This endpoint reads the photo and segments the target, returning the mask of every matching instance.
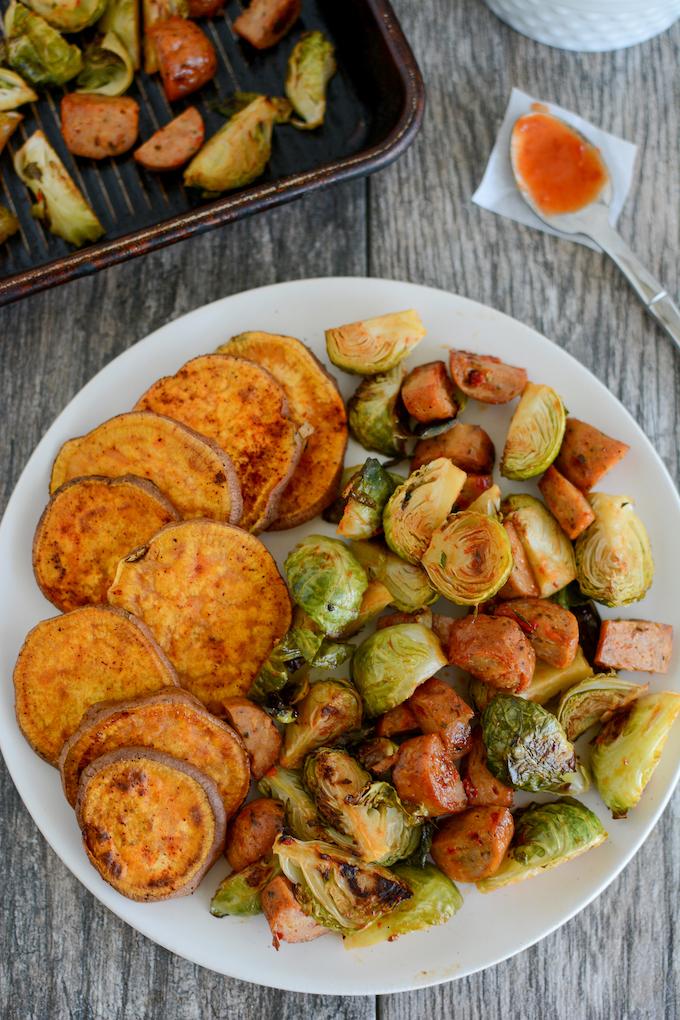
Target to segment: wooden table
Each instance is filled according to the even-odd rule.
[[[545,333],[587,365],[619,397],[649,436],[677,481],[679,464],[680,361],[606,260],[581,246],[556,240],[483,211],[471,203],[512,85],[580,112],[595,123],[640,145],[637,173],[620,225],[623,235],[672,292],[680,295],[680,91],[678,80],[680,25],[636,49],[601,55],[568,54],[532,43],[506,28],[477,0],[400,0],[395,5],[423,68],[428,88],[428,109],[421,137],[399,163],[371,180],[354,182],[0,310],[1,509],[31,451],[55,416],[90,377],[126,347],[167,321],[220,296],[280,280],[338,274],[392,277],[446,288],[501,309]],[[480,975],[422,992],[378,998],[309,997],[278,992],[223,978],[173,956],[128,928],[85,891],[50,850],[23,807],[3,767],[0,794],[0,864],[4,907],[0,912],[0,1015],[12,1020],[148,1020],[205,1020],[209,1018],[389,1020],[424,1017],[499,1020],[569,1017],[578,1020],[636,1020],[679,1017],[680,975],[675,941],[680,864],[679,794],[637,857],[597,901],[541,944]]]

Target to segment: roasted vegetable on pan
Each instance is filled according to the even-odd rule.
[[[122,95],[131,86],[134,75],[134,68],[131,56],[125,46],[114,32],[109,32],[102,37],[94,40],[86,47],[83,56],[83,66],[76,80],[77,92],[89,93],[115,97]]]
[[[326,346],[329,359],[333,364],[347,372],[363,375],[374,375],[394,369],[413,349],[425,335],[425,329],[418,313],[412,310],[392,313],[340,326],[326,330]]]
[[[79,32],[93,24],[102,16],[107,0],[26,0],[24,4],[60,32],[71,33]]]
[[[434,588],[451,601],[460,605],[477,605],[493,597],[504,586],[510,575],[513,563],[510,543],[506,532],[499,520],[487,514],[471,510],[467,510],[454,514],[432,533],[430,542],[422,558],[422,563]]]
[[[294,126],[306,130],[314,129],[322,125],[325,117],[327,87],[336,70],[333,44],[320,31],[316,30],[303,34],[294,47],[289,57],[285,82],[285,93],[293,107],[295,115],[290,121]]]
[[[447,661],[438,639],[430,629],[420,624],[402,624],[380,630],[364,640],[356,649],[352,662],[352,673],[354,681],[363,699],[367,713],[370,717],[380,715],[409,698],[417,686],[444,666]]]
[[[270,158],[273,127],[278,117],[277,105],[266,96],[257,96],[228,120],[206,143],[192,160],[184,174],[185,186],[202,189],[206,193],[213,194],[244,186],[255,180],[263,173]],[[168,71],[168,87],[170,87],[170,71]]]
[[[44,19],[20,3],[13,0],[5,13],[4,26],[7,49],[7,58],[10,66],[32,85],[63,85],[78,74],[82,66],[82,55],[78,47],[69,43]]]
[[[98,23],[98,30],[104,34],[113,33],[123,45],[128,53],[134,70],[138,70],[141,63],[140,9],[139,0],[107,0],[104,12]]]
[[[10,111],[26,103],[36,101],[38,97],[37,93],[29,87],[20,75],[8,68],[0,67],[0,111]]]
[[[482,712],[482,730],[489,770],[503,782],[527,791],[553,790],[567,784],[576,767],[574,749],[555,716],[533,702],[508,694],[497,694]]]
[[[525,387],[521,398],[510,423],[501,460],[501,474],[510,479],[526,479],[542,473],[553,463],[560,449],[565,430],[566,414],[561,398],[551,387],[528,382]]]
[[[575,547],[578,582],[582,593],[609,607],[626,605],[642,599],[652,583],[654,572],[654,564],[649,540],[645,526],[635,512],[631,500],[626,497],[599,492],[590,494],[590,503],[596,519],[578,538]]]

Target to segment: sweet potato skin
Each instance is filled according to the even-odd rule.
[[[488,355],[480,355],[460,350],[451,350],[450,355],[450,371],[456,385],[467,395],[481,402],[493,404],[505,403],[520,395],[527,381],[526,369],[508,365],[496,357]]]
[[[259,798],[244,805],[233,819],[228,828],[225,849],[225,854],[230,865],[234,871],[240,871],[269,854],[277,835],[283,831],[285,816],[282,804],[270,798]]]
[[[472,734],[470,750],[463,763],[462,768],[463,784],[470,807],[489,806],[511,807],[513,803],[513,790],[504,784],[491,773],[486,764],[487,760],[486,749],[483,741],[481,728],[477,727]]]
[[[278,761],[282,744],[281,734],[268,714],[261,708],[245,697],[236,696],[226,699],[224,705],[227,717],[245,744],[250,760],[253,779],[258,780]]]
[[[261,895],[261,903],[263,912],[272,932],[274,949],[278,949],[281,942],[295,943],[311,941],[327,933],[328,929],[319,924],[311,917],[305,914],[295,898],[291,882],[280,874],[266,886]]]
[[[492,441],[484,429],[478,426],[465,423],[457,423],[450,429],[438,436],[418,441],[415,447],[411,467],[411,472],[439,457],[446,457],[462,470],[469,474],[489,474],[493,469],[495,458],[495,449]]]
[[[629,449],[628,445],[606,435],[592,425],[574,418],[567,418],[564,438],[555,465],[558,471],[577,488],[583,491],[590,491],[607,472],[625,456]]]
[[[485,615],[471,615],[454,622],[446,650],[450,662],[472,674],[476,678],[500,690],[518,693],[527,687],[533,675],[536,656],[531,644],[515,621],[501,617],[493,617]]]
[[[438,867],[452,880],[463,882],[475,882],[494,874],[500,865],[514,833],[514,821],[509,809],[501,807],[475,807],[444,822],[432,841],[432,856]]]
[[[446,683],[436,677],[432,677],[419,686],[406,704],[413,714],[419,729],[424,733],[438,733],[446,747],[454,757],[459,757],[469,751],[471,736],[470,722],[474,714],[473,710],[456,691]]]
[[[451,754],[437,732],[407,739],[400,747],[392,775],[392,781],[402,801],[413,809],[421,810],[432,817],[460,812],[466,808],[467,801],[460,777],[453,763]]]
[[[139,104],[133,99],[125,96],[113,97],[89,94],[74,94],[66,94],[61,101],[61,130],[67,147],[74,155],[97,160],[121,155],[133,147],[138,134],[139,116]]]
[[[200,148],[205,138],[205,126],[199,111],[194,107],[190,107],[156,132],[134,152],[134,159],[146,169],[157,172],[164,172],[178,169],[190,160]]]
[[[595,665],[604,669],[623,669],[664,674],[668,672],[672,652],[673,628],[669,625],[644,620],[605,620],[602,624],[595,656]]]
[[[217,69],[217,56],[213,45],[200,27],[190,20],[179,16],[173,16],[150,26],[147,30],[147,35],[156,56],[166,97],[171,102],[184,97],[198,90],[214,77]]]
[[[458,409],[454,388],[443,361],[436,361],[415,367],[408,375],[401,386],[401,398],[409,414],[419,422],[424,423],[454,417]]]
[[[265,49],[275,46],[286,34],[301,14],[301,0],[251,0],[250,6],[236,18],[233,24],[234,31],[257,49]]]
[[[544,498],[546,505],[558,522],[565,533],[571,540],[575,540],[589,525],[595,518],[592,508],[580,489],[575,486],[558,471],[552,464],[537,484]]]
[[[578,623],[573,613],[561,606],[546,599],[532,598],[520,598],[494,608],[494,615],[515,620],[530,640],[537,657],[543,661],[557,668],[565,668],[573,662],[578,647],[579,637]]]

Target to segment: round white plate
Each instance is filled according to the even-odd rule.
[[[62,442],[129,408],[156,377],[175,372],[186,359],[211,350],[233,335],[252,328],[298,336],[325,362],[324,327],[400,309],[417,307],[428,333],[409,361],[411,365],[445,357],[449,345],[490,353],[527,368],[532,379],[556,387],[572,413],[631,445],[631,452],[604,480],[603,489],[632,496],[650,534],[658,566],[655,582],[644,602],[623,609],[618,615],[659,620],[680,626],[677,579],[680,574],[680,504],[672,483],[654,449],[624,408],[587,370],[551,342],[525,326],[493,310],[454,295],[406,283],[369,279],[336,278],[285,283],[225,298],[164,326],[110,363],[69,404],[42,439],[21,476],[0,527],[0,653],[4,680],[0,710],[0,747],[24,803],[53,849],[86,887],[122,919],[167,949],[217,972],[266,985],[309,993],[358,994],[397,992],[451,980],[492,965],[536,942],[574,915],[607,886],[641,845],[660,815],[679,776],[680,726],[673,735],[639,806],[624,820],[613,822],[593,792],[584,799],[602,818],[611,836],[604,846],[540,877],[483,897],[473,886],[462,886],[465,902],[459,914],[447,925],[367,950],[348,952],[336,935],[274,951],[263,917],[214,919],[208,912],[210,897],[227,867],[219,862],[192,897],[156,904],[140,904],[127,900],[102,881],[86,859],[73,813],[62,796],[58,773],[34,754],[15,724],[11,673],[23,636],[38,621],[55,613],[36,588],[31,567],[31,540],[46,499],[51,464]],[[461,418],[480,424],[490,433],[500,451],[511,410],[470,403]],[[334,530],[318,519],[296,530],[262,537],[279,561],[304,533]],[[679,688],[676,653],[667,678],[652,678],[652,688]],[[354,390],[357,380],[343,374],[339,381],[346,398]],[[346,463],[362,462],[366,454],[350,444]],[[519,486],[503,481],[505,493]]]

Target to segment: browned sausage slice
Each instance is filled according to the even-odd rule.
[[[514,821],[509,809],[501,807],[475,807],[454,818],[446,820],[433,839],[431,854],[437,866],[452,880],[463,882],[475,882],[492,875],[498,870],[514,833]]]
[[[557,668],[565,668],[573,662],[578,647],[579,635],[577,620],[573,613],[561,606],[546,599],[530,598],[520,598],[494,608],[494,615],[514,619],[530,640],[537,657],[543,661]]]
[[[672,626],[651,621],[633,620],[606,620],[602,623],[598,644],[595,655],[595,664],[599,667],[609,669],[624,669],[654,673],[667,673],[672,652],[673,630]]]
[[[468,474],[456,500],[455,508],[458,512],[466,509],[487,490],[493,485],[493,477],[489,474]]]
[[[282,743],[281,734],[265,711],[245,697],[236,696],[225,699],[224,705],[228,719],[242,738],[250,758],[253,778],[258,781],[278,760]]]
[[[603,476],[608,471],[625,456],[629,449],[629,445],[608,436],[589,424],[574,418],[568,418],[561,448],[555,463],[556,468],[575,486],[584,491],[592,489]]]
[[[411,467],[412,471],[440,457],[446,457],[462,470],[472,474],[489,474],[493,469],[495,458],[495,448],[488,434],[479,426],[463,423],[458,423],[439,436],[418,441],[415,447]]]
[[[295,898],[292,883],[280,874],[265,887],[261,895],[262,909],[272,932],[274,948],[278,949],[281,942],[295,943],[311,941],[327,933],[328,929],[319,924],[304,912]]]
[[[433,616],[430,608],[425,608],[412,613],[402,612],[395,612],[379,618],[376,625],[376,629],[380,629],[405,623],[417,623],[431,628]]]
[[[525,369],[507,365],[495,356],[477,354],[460,350],[451,350],[450,355],[450,371],[456,385],[467,395],[481,402],[493,404],[505,403],[522,393],[527,381],[527,373]]]
[[[510,543],[513,560],[513,567],[508,580],[499,593],[499,599],[512,599],[524,596],[538,596],[540,592],[520,538],[514,526],[511,521],[503,521]]]
[[[513,802],[513,790],[492,775],[487,766],[487,759],[486,750],[482,737],[482,730],[478,727],[473,732],[471,742],[471,748],[463,763],[463,784],[470,806],[492,806],[511,807]]]
[[[581,490],[576,487],[558,471],[552,464],[537,484],[549,509],[555,517],[566,535],[572,540],[576,539],[595,518],[592,508]]]
[[[156,56],[165,94],[169,101],[174,101],[202,88],[215,75],[217,68],[217,59],[214,46],[199,26],[184,17],[174,16],[158,22],[148,28],[147,35]]]
[[[194,107],[190,107],[152,135],[147,141],[134,152],[134,159],[148,170],[160,172],[178,169],[191,159],[203,143],[205,132],[204,122],[198,110]]]
[[[455,396],[455,391],[443,361],[436,361],[415,367],[408,375],[401,387],[401,398],[408,413],[419,422],[425,423],[453,417],[457,414],[458,406]]]
[[[234,31],[257,49],[265,49],[276,45],[286,34],[301,14],[301,0],[252,0],[250,6],[237,17],[233,24]]]
[[[527,687],[532,678],[535,666],[535,653],[529,641],[516,621],[501,617],[493,617],[485,615],[471,616],[456,620],[451,630],[447,651],[449,662],[470,673],[476,678],[498,689],[518,693]]]
[[[378,720],[376,727],[376,734],[381,737],[390,737],[396,734],[400,734],[419,729],[413,713],[406,703],[403,703],[383,714]]]
[[[392,781],[404,803],[413,809],[431,816],[439,816],[463,811],[468,805],[461,779],[453,763],[451,754],[438,734],[431,733],[409,739],[402,744],[392,774]]]
[[[269,854],[277,835],[284,829],[284,808],[280,802],[269,798],[259,798],[244,805],[229,823],[225,848],[225,854],[230,865],[234,871],[240,871]]]
[[[128,151],[134,144],[138,135],[139,105],[135,100],[128,97],[113,97],[90,94],[68,94],[61,99],[61,128],[66,146],[74,155],[94,159],[101,159],[120,155]]]
[[[469,751],[471,736],[470,721],[474,714],[473,710],[453,688],[437,677],[433,677],[421,684],[407,702],[415,718],[419,728],[423,733],[438,733],[453,756],[461,756]]]
[[[189,0],[189,18],[211,17],[220,12],[224,5],[225,0]]]

